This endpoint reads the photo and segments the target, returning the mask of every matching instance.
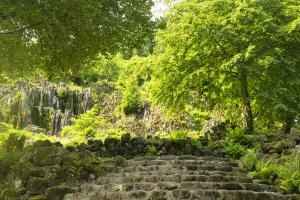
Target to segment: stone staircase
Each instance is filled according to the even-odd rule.
[[[258,181],[254,181],[247,177],[238,167],[238,163],[224,158],[219,158],[208,156],[204,157],[184,156],[162,156],[158,157],[138,157],[126,161],[125,167],[117,167],[112,172],[100,177],[95,182],[86,183],[81,186],[80,192],[66,195],[64,200],[179,200],[187,199],[192,200],[196,199],[203,200],[292,200],[300,199],[298,195],[285,195],[281,193],[279,189],[273,186],[262,184]]]

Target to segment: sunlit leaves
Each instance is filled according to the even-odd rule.
[[[0,59],[6,61],[1,63],[1,70],[11,74],[31,68],[41,68],[49,74],[49,77],[54,77],[60,75],[67,76],[79,69],[88,61],[92,59],[100,53],[105,54],[114,54],[120,51],[129,51],[135,48],[139,48],[143,44],[144,40],[152,30],[151,14],[152,0],[145,0],[127,1],[123,0],[72,0],[50,1],[40,1],[34,0],[18,1],[4,0],[0,2]],[[14,69],[13,71],[5,70],[8,69]]]
[[[157,53],[153,83],[152,93],[156,101],[175,109],[181,109],[192,102],[190,92],[197,92],[198,109],[211,110],[219,106],[226,112],[239,114],[242,109],[240,82],[241,72],[246,73],[251,104],[254,108],[255,119],[265,121],[279,120],[284,122],[290,114],[300,111],[297,103],[300,99],[300,79],[299,75],[300,53],[300,31],[298,27],[300,1],[290,0],[206,0],[202,1],[194,0],[180,2],[173,7],[166,17],[166,28],[157,34]],[[236,114],[233,118],[239,118]]]

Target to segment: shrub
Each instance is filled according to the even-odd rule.
[[[7,132],[10,128],[8,124],[1,122],[0,123],[0,133],[2,133]],[[1,111],[0,113],[0,119],[1,117]]]
[[[244,145],[250,146],[250,145],[252,142],[253,136],[251,135],[247,135],[245,130],[241,128],[234,128],[236,129],[231,129],[228,133],[227,135],[231,141],[232,140],[234,143],[238,143]]]
[[[17,151],[11,152],[13,151],[7,152],[0,148],[0,182],[1,184],[1,181],[5,180],[6,177],[12,166],[15,165],[23,154],[23,152],[21,151]]]
[[[260,160],[255,164],[256,171],[252,172],[251,171],[248,175],[252,178],[255,178],[260,179],[264,181],[269,184],[273,184],[277,177],[277,168],[278,168],[272,161],[272,160],[267,161],[261,160]]]
[[[216,142],[211,142],[207,145],[209,146],[207,147],[209,151],[213,151],[217,149],[224,149],[224,143],[220,141],[214,141]]]
[[[273,149],[276,150],[277,153],[280,154],[282,153],[283,149],[284,142],[283,141],[279,141],[277,142],[273,145]]]
[[[122,111],[127,115],[133,114],[137,114],[141,112],[142,108],[142,103],[138,85],[137,84],[136,82],[133,83],[129,86],[131,87],[125,88],[122,92],[122,101],[120,106]]]
[[[270,128],[263,127],[261,128],[259,128],[256,132],[257,135],[267,136],[272,134],[272,130],[268,129]]]
[[[233,143],[232,141],[227,141],[226,143],[225,141],[224,148],[224,153],[228,156],[232,158],[237,159],[241,157],[245,154],[245,147],[237,143]]]
[[[151,145],[147,147],[147,153],[145,153],[149,156],[152,156],[157,155],[158,152],[156,147],[152,145]]]
[[[78,118],[74,119],[72,119],[73,125],[64,127],[64,128],[61,133],[61,136],[66,137],[79,137],[76,139],[84,140],[81,142],[84,142],[85,138],[88,137],[94,137],[97,132],[98,129],[104,124],[104,120],[99,116],[98,117],[93,109],[92,109],[83,114],[81,114]]]
[[[242,158],[240,163],[242,168],[248,171],[254,171],[256,169],[256,165],[259,160],[257,156],[258,150],[256,149],[247,149],[246,153]]]
[[[203,146],[201,142],[199,140],[193,139],[192,140],[192,145],[198,149],[199,150],[203,150]]]
[[[287,159],[283,164],[279,166],[278,170],[279,176],[279,183],[282,188],[290,192],[300,192],[300,155],[298,154]]]
[[[196,139],[200,139],[198,138],[203,135],[200,131],[181,130],[173,130],[175,131],[167,132],[157,132],[155,135],[161,138],[166,138],[172,140],[184,140],[188,138]]]
[[[61,98],[65,98],[68,93],[67,89],[64,87],[58,87],[56,91],[56,93],[57,97]]]
[[[99,130],[95,136],[95,139],[98,139],[104,141],[106,138],[111,137],[109,138],[121,139],[122,135],[123,135],[128,132],[127,131],[118,129],[102,129],[104,130]],[[133,134],[130,135],[133,136]]]
[[[24,147],[25,142],[26,138],[24,135],[22,135],[20,136],[15,133],[11,133],[5,141],[4,144],[4,148],[6,152],[17,151],[21,151]]]

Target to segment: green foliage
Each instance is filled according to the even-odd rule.
[[[192,139],[192,145],[198,149],[199,150],[203,150],[203,146],[201,142],[200,142],[198,138],[198,140],[196,139]]]
[[[272,134],[272,130],[266,127],[262,127],[260,128],[256,131],[256,135],[263,136],[267,136],[271,134]]]
[[[71,145],[71,146],[76,145],[87,142],[87,140],[91,139],[95,139],[104,140],[109,137],[114,138],[120,139],[122,135],[126,133],[126,132],[127,131],[114,128],[112,128],[106,120],[104,120],[102,116],[97,114],[94,108],[85,113],[80,115],[76,118],[72,119],[73,123],[73,125],[68,126],[64,127],[60,134],[62,142],[63,143],[68,146]]]
[[[151,56],[146,58],[135,56],[128,61],[124,61],[120,75],[120,76],[117,82],[117,87],[122,93],[122,101],[120,107],[121,111],[127,115],[132,114],[139,114],[142,110],[143,104],[148,101],[149,101],[148,86],[150,80],[152,75],[151,60]]]
[[[181,131],[171,131],[173,132],[169,133],[170,135],[170,139],[175,140],[182,140],[187,139],[189,132],[190,131],[185,131],[179,130]]]
[[[96,114],[94,110],[92,109],[83,114],[79,115],[78,118],[73,119],[72,122],[75,124],[71,126],[67,126],[62,130],[61,135],[61,136],[65,137],[64,136],[72,137],[75,136],[82,137],[91,136],[91,137],[95,136],[96,133],[99,128],[105,124],[102,123],[104,123],[102,119],[98,116],[96,116]]]
[[[67,92],[67,88],[63,87],[58,87],[56,91],[57,95],[56,93],[57,97],[61,98],[65,98],[67,94],[68,90]]]
[[[21,151],[4,151],[1,146],[0,149],[0,164],[1,162],[0,169],[0,184],[4,182],[1,181],[4,181],[8,173],[11,169],[13,165],[14,165],[18,162],[20,158],[23,154],[23,152]]]
[[[11,128],[10,128],[5,132],[0,133],[0,146],[3,147],[7,146],[8,149],[13,149],[11,150],[20,149],[22,148],[18,148],[23,146],[23,143],[18,143],[18,140],[21,138],[26,138],[26,143],[30,144],[37,140],[49,140],[53,142],[57,141],[57,138],[53,136],[49,136],[41,133],[32,133],[25,130],[18,130]]]
[[[300,155],[298,154],[295,155],[290,157],[286,160],[284,161],[282,165],[279,166],[278,170],[280,186],[289,192],[300,192]]]
[[[211,151],[219,150],[224,152],[225,155],[231,158],[238,159],[242,157],[246,152],[247,146],[251,146],[248,144],[251,144],[253,137],[252,135],[247,135],[244,129],[238,128],[234,128],[236,129],[231,129],[227,132],[225,137],[220,140],[212,142],[212,140],[208,145],[208,150]]]
[[[241,162],[240,163],[242,168],[248,171],[254,171],[256,169],[256,165],[259,160],[257,156],[258,150],[256,149],[247,149],[246,153],[245,154],[241,159]]]
[[[210,113],[208,112],[202,111],[198,109],[193,107],[194,106],[187,106],[185,110],[186,110],[186,113],[190,116],[193,121],[194,125],[195,123],[195,128],[199,129],[203,129],[202,128],[206,121],[207,122],[210,118]]]
[[[237,143],[234,143],[230,141],[225,141],[223,145],[224,147],[224,153],[228,156],[232,158],[237,159],[243,156],[244,155],[246,150],[245,147]]]
[[[272,160],[266,161],[262,160],[258,160],[256,163],[255,167],[255,171],[251,172],[248,174],[251,178],[255,178],[260,179],[266,182],[266,183],[270,184],[274,183],[274,182],[277,177],[277,165],[273,163],[273,161]]]
[[[267,159],[262,159],[258,158],[259,149],[248,149],[246,153],[241,160],[240,164],[242,168],[249,172],[248,174],[251,178],[255,178],[260,179],[264,181],[269,184],[277,183],[280,187],[288,192],[293,193],[300,193],[300,155],[296,153],[292,155],[282,157],[276,160],[271,158]]]
[[[156,147],[151,145],[150,145],[146,148],[148,148],[147,153],[148,156],[153,156],[157,155],[158,151]]]
[[[61,155],[63,160],[61,167],[64,174],[67,178],[66,180],[88,180],[89,178],[88,173],[92,173],[97,176],[101,175],[105,170],[105,165],[116,166],[119,162],[120,164],[120,158],[102,158],[97,155],[94,153],[90,152],[86,152],[83,154],[76,152],[71,152],[65,151],[63,155]]]
[[[212,152],[215,150],[222,149],[224,149],[223,143],[224,144],[222,141],[212,141],[214,142],[209,142],[207,149]]]
[[[189,138],[194,139],[199,139],[200,136],[204,136],[203,135],[202,133],[198,131],[184,130],[173,130],[175,131],[167,132],[161,132],[155,133],[155,135],[161,138],[166,138],[172,140],[178,141],[179,140],[185,140]]]
[[[281,154],[283,150],[284,142],[283,141],[279,141],[275,143],[273,147],[275,149],[273,150],[277,150],[275,151],[279,154]]]
[[[121,69],[121,64],[124,60],[120,54],[119,54],[114,57],[110,58],[108,58],[102,55],[99,55],[96,59],[91,61],[84,66],[81,70],[77,76],[78,76],[83,80],[79,80],[84,83],[86,85],[93,85],[98,81],[107,81],[111,83],[115,83],[117,80],[119,76]]]
[[[37,2],[33,0],[18,2],[6,0],[0,2],[1,11],[0,15],[1,25],[0,23],[1,34],[0,44],[3,48],[0,51],[1,64],[0,74],[4,73],[11,76],[39,74],[39,69],[47,72],[50,78],[59,77],[59,75],[71,75],[79,69],[88,61],[96,57],[99,53],[106,54],[114,54],[118,51],[129,51],[141,47],[145,39],[151,32],[153,23],[151,21],[151,9],[153,2],[149,0],[125,1],[120,0],[116,1],[81,0],[71,1],[41,1]]]
[[[8,137],[4,142],[4,148],[6,152],[10,152],[19,151],[23,150],[25,141],[26,139],[27,138],[23,135],[20,136],[14,133],[13,133],[8,136]]]
[[[122,111],[127,115],[133,114],[137,114],[141,112],[142,108],[142,103],[140,97],[139,88],[137,84],[137,82],[128,83],[130,84],[130,87],[121,94],[123,94],[122,98],[122,102],[120,106]]]
[[[227,140],[222,140],[211,142],[208,144],[207,149],[212,152],[215,151],[220,151],[224,153],[225,155],[226,156],[231,158],[238,159],[242,157],[246,152],[246,147],[240,144],[236,143],[235,143],[231,140],[225,139]]]
[[[293,23],[298,27],[299,14],[295,11],[299,6],[299,1],[289,0],[284,1],[278,0],[260,0],[254,1],[232,0],[216,0],[206,1],[190,0],[188,1],[181,1],[174,6],[166,17],[166,28],[158,32],[154,69],[154,73],[151,83],[151,94],[156,102],[177,110],[180,110],[188,105],[192,105],[203,111],[210,111],[216,109],[222,109],[226,114],[226,118],[239,122],[241,126],[246,124],[250,131],[253,120],[251,107],[256,118],[255,123],[265,126],[270,127],[279,121],[288,126],[292,124],[295,114],[299,112],[299,79],[299,63],[300,47],[298,38],[300,34],[300,28],[290,29]]]
[[[133,177],[134,181],[139,182],[141,181],[143,177],[141,176],[135,176]]]
[[[50,140],[53,142],[58,140],[55,137],[47,136],[43,134],[32,133],[24,130],[16,130],[11,128],[10,126],[3,124],[7,129],[3,132],[0,133],[0,188],[0,198],[1,196],[1,184],[5,184],[5,181],[8,173],[12,167],[13,166],[18,162],[23,155],[25,155],[24,146],[30,144],[31,144],[35,141],[40,140]]]
[[[237,144],[247,145],[251,144],[253,139],[253,135],[248,135],[246,131],[244,129],[240,128],[237,128],[233,129],[229,130],[229,131],[227,135],[227,137],[231,140],[232,140],[233,143],[239,143]]]
[[[8,124],[1,122],[0,123],[0,133],[7,132],[10,128]]]

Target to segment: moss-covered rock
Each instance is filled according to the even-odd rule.
[[[281,141],[278,142],[273,145],[273,148],[277,154],[281,154],[283,150],[283,142]],[[271,150],[270,152],[272,152]]]
[[[45,193],[45,196],[47,200],[63,200],[64,196],[67,194],[71,193],[76,192],[76,189],[73,188],[69,186],[63,185],[59,185],[61,186],[56,186],[48,188],[47,189]]]
[[[50,146],[48,147],[38,147],[34,149],[32,156],[32,161],[35,165],[43,167],[43,166],[47,166],[58,165],[61,163],[62,159],[61,154],[62,156],[63,151],[64,151],[62,147]]]
[[[36,168],[32,163],[28,162],[23,162],[25,163],[18,163],[18,165],[15,165],[9,173],[8,176],[8,181],[9,185],[17,190],[27,185],[28,179],[31,177],[42,177],[44,176],[44,172],[43,169],[39,168]]]
[[[27,184],[27,192],[32,195],[40,195],[44,194],[45,191],[47,187],[47,182],[45,178],[42,178],[30,177]]]
[[[30,200],[47,200],[45,196],[43,195],[35,195],[37,196],[33,196],[28,199]]]
[[[283,147],[284,149],[295,148],[297,144],[296,141],[288,140],[283,142]]]
[[[45,179],[47,183],[48,186],[53,186],[61,183],[65,181],[68,177],[68,175],[62,167],[57,165],[53,165],[55,166],[50,166],[45,169]]]

